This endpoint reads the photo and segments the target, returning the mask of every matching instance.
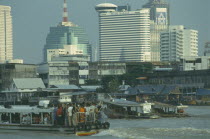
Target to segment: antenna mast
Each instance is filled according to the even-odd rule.
[[[67,4],[66,0],[64,0],[63,9],[63,22],[68,22],[68,17]]]

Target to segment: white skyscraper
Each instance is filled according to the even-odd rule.
[[[0,5],[0,63],[4,63],[6,61],[12,60],[13,58],[13,43],[12,26],[12,20],[11,11],[11,7],[7,6]]]
[[[116,11],[117,7],[116,5],[109,3],[103,3],[96,6],[96,9],[99,13],[99,53],[100,61],[135,61],[140,62],[151,61],[150,38],[150,11],[146,8],[134,11],[125,11],[127,10],[120,11]]]
[[[161,61],[179,61],[181,57],[198,56],[198,31],[196,30],[189,29],[185,29],[184,26],[180,25],[178,26],[169,26],[169,29],[166,31],[161,33],[160,39],[161,49]]]

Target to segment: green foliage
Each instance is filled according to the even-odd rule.
[[[88,79],[90,80],[86,80],[85,83],[87,85],[100,85],[100,81],[93,79]]]
[[[119,88],[120,82],[119,84],[118,77],[116,76],[104,76],[101,80],[102,89],[104,93],[114,93],[119,92]]]

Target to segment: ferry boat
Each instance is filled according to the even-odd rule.
[[[112,98],[110,99],[106,99],[102,100],[104,104],[105,108],[105,112],[108,116],[110,118],[129,118],[133,119],[138,118],[146,118],[155,119],[159,118],[159,116],[152,113],[152,105],[154,105],[153,103],[149,103],[147,102],[143,103],[139,103],[125,100],[126,99],[116,99]]]
[[[92,118],[85,118],[85,121],[81,123],[78,123],[78,125],[73,127],[69,127],[62,125],[56,125],[54,122],[54,108],[47,108],[38,106],[14,105],[8,106],[0,105],[0,129],[3,130],[9,130],[40,131],[51,131],[56,132],[54,131],[70,133],[78,135],[90,135],[96,133],[98,133],[99,130],[104,129],[109,129],[110,124],[111,123],[107,122],[102,123],[97,120],[96,117],[95,113],[90,113],[90,114]],[[77,114],[76,112],[77,116],[78,117],[85,114],[85,113],[78,112]]]

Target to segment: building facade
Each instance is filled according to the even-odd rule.
[[[204,56],[210,56],[210,42],[206,42],[205,45],[204,52]]]
[[[180,88],[180,91],[183,93],[192,93],[197,91],[197,89],[202,88],[209,88],[210,86],[210,79],[209,81],[210,75],[210,71],[208,70],[193,70],[191,71],[174,71],[168,72],[170,71],[162,72],[156,72],[151,74],[145,75],[148,79],[147,83],[149,84],[160,85],[174,85]]]
[[[184,26],[180,25],[178,26],[169,26],[169,28],[167,31],[161,32],[160,39],[161,62],[162,61],[180,61],[180,58],[183,57],[194,56],[198,56],[198,31],[196,30],[189,29],[185,29]]]
[[[151,60],[152,62],[156,62],[160,61],[160,32],[167,30],[168,27],[170,23],[170,11],[169,4],[164,0],[149,0],[149,2],[144,5],[143,4],[143,8],[149,8],[150,10],[151,29]]]
[[[6,6],[0,5],[0,63],[5,63],[5,61],[12,60],[13,58],[13,34],[12,23],[11,8],[10,6]]]
[[[67,85],[72,84],[76,85],[83,84],[86,82],[84,81],[88,79],[89,72],[88,69],[88,63],[86,62],[81,62],[63,61],[53,61],[39,65],[39,68],[38,66],[37,71],[39,75],[39,77],[43,79],[43,81],[47,87],[49,87],[53,85]]]
[[[118,75],[122,75],[126,73],[126,63],[122,62],[110,62],[103,61],[99,62],[93,62],[89,63],[89,79],[99,80],[104,76]]]
[[[36,70],[36,65],[28,64],[0,64],[0,90],[2,91],[7,90],[9,89],[12,82],[14,78],[35,78],[37,77]]]
[[[193,57],[191,56],[192,57],[187,57],[181,58],[180,62],[181,66],[181,70],[185,71],[196,70],[205,70],[210,69],[210,56]]]
[[[166,31],[168,29],[168,25],[162,24],[163,25],[159,24],[158,24],[151,20],[151,39],[150,43],[151,47],[151,61],[154,62],[159,62],[160,60],[160,34],[162,31]]]
[[[40,78],[42,78],[46,86],[49,87],[53,85],[68,85],[72,84],[77,85],[84,85],[86,80],[90,79],[99,80],[104,76],[115,75],[121,75],[126,73],[126,64],[121,62],[88,62],[82,61],[84,62],[74,61],[51,61],[51,62],[40,64],[37,70]]]
[[[149,9],[142,9],[134,11],[125,11],[127,10],[120,11],[116,11],[117,7],[116,5],[109,3],[103,3],[96,6],[96,11],[99,12],[99,55],[100,61],[114,61],[112,62],[121,61],[123,62],[128,61],[134,61],[138,62],[151,61],[150,44],[150,24]]]

